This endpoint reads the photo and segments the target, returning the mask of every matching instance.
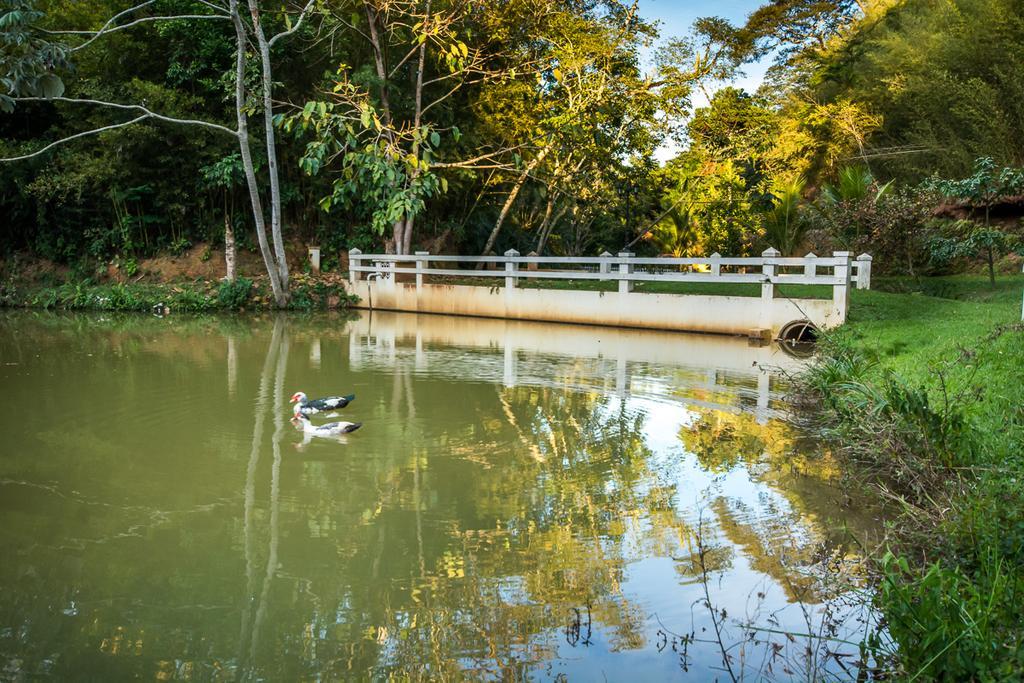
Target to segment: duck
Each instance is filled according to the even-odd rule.
[[[328,411],[345,408],[351,401],[355,399],[355,394],[339,397],[328,397],[309,400],[304,392],[295,392],[289,401],[295,404],[293,411],[295,415],[300,415],[307,416]]]
[[[315,425],[304,415],[297,412],[293,419],[297,421],[301,425],[303,432],[314,436],[329,437],[344,435],[355,431],[361,427],[363,423],[353,422],[333,422],[320,425]]]

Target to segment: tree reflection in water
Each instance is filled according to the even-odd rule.
[[[5,358],[32,346],[50,351],[24,375],[38,381],[54,372],[112,400],[103,411],[118,416],[152,405],[148,436],[124,433],[124,419],[69,420],[58,434],[29,415],[26,431],[12,431],[12,446],[33,457],[0,460],[5,478],[79,493],[81,500],[34,493],[7,497],[9,528],[0,539],[18,561],[1,569],[0,617],[15,630],[0,631],[0,656],[23,672],[43,672],[55,651],[54,671],[169,679],[520,678],[670,675],[679,664],[665,656],[671,638],[692,637],[684,664],[695,672],[723,675],[720,651],[706,636],[720,613],[725,636],[744,643],[750,631],[769,654],[773,637],[752,629],[748,616],[761,618],[760,627],[808,631],[806,615],[820,625],[828,603],[845,588],[820,581],[822,566],[857,563],[842,521],[863,540],[874,522],[842,508],[831,481],[839,473],[828,458],[801,456],[798,435],[782,421],[777,393],[770,396],[742,344],[721,356],[726,341],[555,328],[570,351],[550,353],[552,328],[419,319],[404,334],[395,320],[376,313],[374,323],[276,317],[239,329],[201,320],[128,322],[71,319],[71,327],[19,322],[17,341],[0,336]],[[354,391],[359,398],[345,411],[366,425],[345,444],[316,440],[299,452],[290,447],[301,438],[286,427],[288,390]],[[94,349],[98,359],[84,366],[67,355],[79,346]],[[110,455],[126,449],[139,454],[127,468]],[[84,408],[57,399],[55,408],[76,415]],[[72,560],[48,549],[75,544]],[[754,667],[753,646],[744,646],[745,662]],[[83,616],[64,615],[72,600]],[[707,587],[711,607],[699,602]]]

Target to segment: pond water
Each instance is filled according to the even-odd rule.
[[[325,680],[373,678],[591,680],[801,678],[811,671],[856,678],[858,643],[876,622],[861,592],[858,549],[878,535],[878,514],[840,489],[835,463],[786,420],[785,379],[800,363],[777,350],[730,338],[403,314],[208,318],[0,313],[0,679]],[[312,396],[356,393],[340,418],[364,423],[359,431],[339,439],[306,438],[290,421],[288,398],[299,389]]]

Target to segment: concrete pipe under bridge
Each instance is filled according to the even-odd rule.
[[[804,319],[787,322],[780,330],[776,340],[785,352],[798,357],[807,357],[813,354],[820,334],[819,328],[809,320]]]

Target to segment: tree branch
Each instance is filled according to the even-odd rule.
[[[78,46],[71,48],[72,53],[82,49],[90,44],[103,35],[105,35],[144,23],[158,21],[168,21],[190,19],[210,19],[227,20],[231,17],[224,15],[176,15],[145,17],[134,20],[126,24],[120,25],[97,32],[90,39]],[[62,35],[89,35],[95,32],[87,30],[51,30],[46,33]]]
[[[518,147],[514,147],[500,150],[457,162],[433,162],[430,164],[431,168],[464,168],[469,167],[478,162],[492,159],[495,157],[513,150]]]
[[[296,32],[302,25],[309,13],[315,1],[316,0],[309,0],[309,1],[302,10],[295,24],[289,29],[274,35],[268,42],[268,44],[271,48],[277,40],[288,36]]]
[[[55,30],[39,29],[46,33],[54,35],[91,35],[92,37],[76,47],[71,48],[72,52],[82,49],[96,40],[103,35],[128,28],[146,22],[164,20],[189,19],[226,19],[230,18],[227,14],[219,15],[183,15],[148,17],[143,17],[122,25],[114,25],[121,18],[153,4],[157,0],[146,0],[146,1],[116,14],[107,21],[98,31],[86,30]],[[212,3],[200,0],[203,4],[219,11],[224,11]]]
[[[127,104],[110,102],[91,99],[59,97],[50,98],[40,97],[20,97],[13,100],[18,101],[52,102],[57,101],[70,103],[93,104],[123,110],[133,110],[143,112],[148,117],[166,122],[206,127],[215,130],[237,137],[239,132],[223,125],[200,120],[175,118],[156,113],[144,106],[136,104]]]
[[[225,13],[229,15],[229,11],[228,7],[217,4],[208,0],[196,0],[206,6],[216,11]]]
[[[14,162],[28,159],[39,156],[52,149],[76,139],[99,134],[103,132],[132,125],[150,118],[150,114],[143,114],[135,119],[75,134],[58,140],[32,153],[18,157],[0,158],[0,163],[9,162]]]

